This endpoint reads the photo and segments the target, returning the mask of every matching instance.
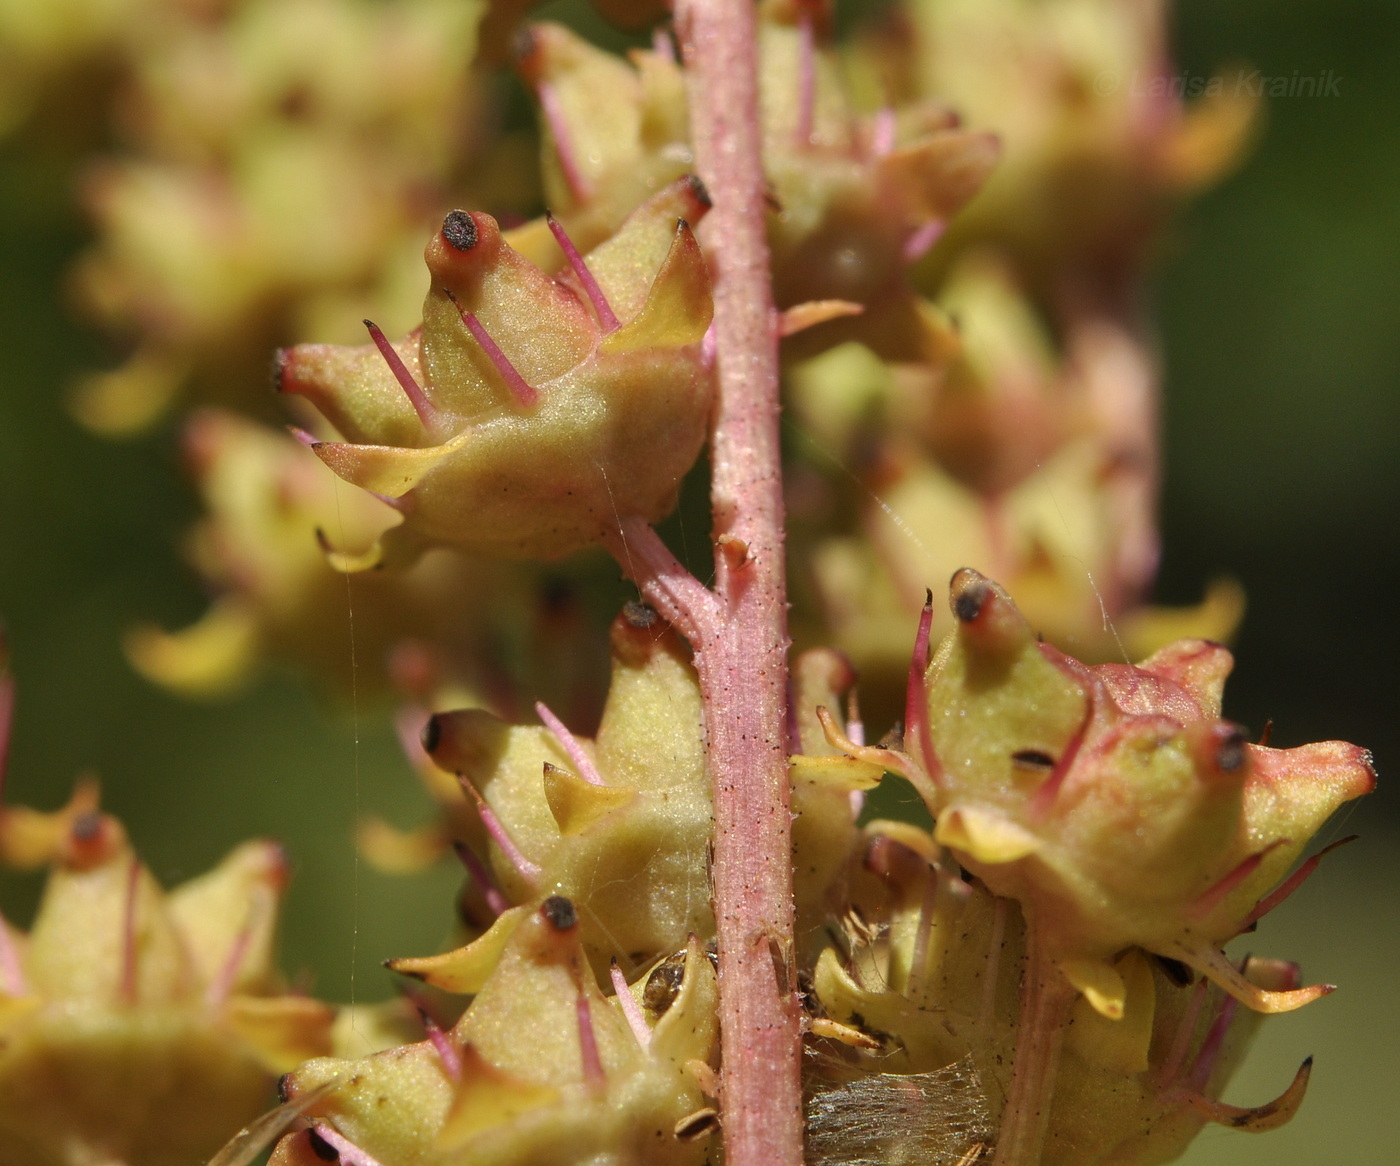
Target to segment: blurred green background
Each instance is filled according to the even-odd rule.
[[[1182,73],[1202,77],[1226,62],[1247,61],[1267,75],[1336,73],[1339,96],[1267,100],[1267,133],[1241,173],[1185,210],[1168,239],[1154,294],[1167,370],[1165,548],[1159,599],[1194,602],[1204,579],[1230,573],[1244,581],[1251,601],[1226,712],[1257,730],[1272,717],[1276,746],[1340,737],[1372,746],[1381,772],[1381,790],[1326,829],[1320,843],[1356,831],[1364,840],[1330,858],[1320,875],[1249,940],[1257,953],[1301,959],[1307,977],[1343,985],[1334,997],[1269,1024],[1226,1100],[1255,1105],[1281,1092],[1304,1055],[1318,1055],[1309,1102],[1289,1132],[1261,1138],[1211,1129],[1187,1156],[1191,1164],[1383,1166],[1397,1161],[1388,1105],[1400,1082],[1400,1023],[1391,992],[1400,955],[1400,795],[1385,779],[1399,746],[1393,676],[1400,649],[1395,585],[1400,562],[1400,5],[1393,0],[1191,0],[1178,6],[1176,53]],[[88,437],[63,412],[62,393],[74,375],[104,359],[99,344],[65,305],[64,270],[85,239],[62,151],[34,142],[0,149],[0,601],[20,690],[8,798],[46,808],[59,803],[80,771],[100,773],[108,806],[126,821],[145,858],[167,883],[196,874],[249,834],[284,838],[297,866],[286,925],[286,967],[309,970],[322,996],[377,1000],[391,991],[383,957],[432,951],[448,928],[456,871],[389,880],[357,864],[348,839],[356,813],[374,809],[407,826],[429,812],[376,709],[332,706],[292,677],[274,676],[233,705],[181,704],[136,679],[119,654],[120,632],[141,618],[181,627],[205,604],[175,548],[195,509],[177,468],[173,428],[125,445]],[[0,884],[0,910],[26,922],[39,882],[6,874]]]

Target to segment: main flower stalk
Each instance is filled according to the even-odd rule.
[[[754,10],[748,0],[696,0],[677,4],[676,19],[691,89],[692,136],[699,170],[713,200],[708,239],[715,286],[714,338],[717,357],[717,400],[711,444],[716,604],[692,637],[703,697],[715,816],[713,888],[719,948],[723,1120],[727,1160],[738,1166],[797,1166],[802,1160],[800,1037],[793,946],[793,887],[786,732],[787,648],[783,499],[779,439],[778,339],[765,228],[765,180],[761,154]]]

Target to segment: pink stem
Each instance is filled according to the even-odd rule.
[[[434,430],[440,419],[439,412],[416,381],[397,352],[387,339],[381,329],[370,320],[364,319],[364,323],[375,345],[409,400],[425,429]]]
[[[635,581],[646,599],[669,622],[678,629],[697,650],[718,636],[723,625],[720,605],[715,595],[707,589],[678,561],[649,524],[638,517],[622,517],[617,529],[605,533],[604,544],[630,578]]]
[[[451,289],[444,289],[444,293],[457,309],[464,324],[496,368],[520,406],[524,408],[532,408],[538,403],[539,394],[521,375],[490,336],[474,314],[462,306]]]
[[[578,776],[590,784],[598,786],[606,786],[605,782],[592,760],[579,742],[568,729],[542,701],[536,701],[535,711],[544,724],[560,743],[578,771]]]
[[[626,979],[617,962],[613,960],[610,967],[610,976],[619,1005],[640,1047],[645,1051],[649,1048],[651,1032],[640,1007],[629,990]]]
[[[565,256],[574,274],[590,300],[598,320],[605,333],[611,333],[621,325],[598,283],[587,266],[582,256],[563,227],[548,211],[546,217],[549,228]]]
[[[1269,853],[1278,847],[1289,843],[1289,839],[1276,839],[1273,843],[1238,863],[1231,871],[1203,893],[1188,907],[1187,916],[1194,920],[1204,919],[1233,891],[1255,873]]]
[[[731,1166],[800,1166],[803,1160],[800,1030],[795,974],[790,788],[784,744],[787,649],[784,519],[779,441],[778,340],[765,227],[766,196],[758,105],[755,6],[748,0],[677,0],[676,20],[687,68],[693,141],[700,173],[713,199],[708,239],[715,280],[717,398],[711,448],[714,542],[737,538],[749,551],[741,560],[717,554],[715,588],[724,617],[712,638],[693,641],[705,710],[708,765],[714,785],[715,819],[713,889],[718,932],[725,1155]]]

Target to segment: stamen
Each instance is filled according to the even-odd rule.
[[[253,922],[251,918],[239,931],[217,975],[210,983],[206,992],[206,1000],[209,1005],[216,1008],[222,1005],[230,995],[237,972],[245,957],[251,941]]]
[[[1065,746],[1050,775],[1034,793],[1031,804],[1032,818],[1041,818],[1049,812],[1074,763],[1086,737],[1094,712],[1094,689],[1090,686],[1086,691],[1086,709],[1082,720],[1074,735]]]
[[[583,258],[563,227],[548,211],[546,217],[548,226],[566,258],[575,276],[579,281],[593,306],[595,314],[605,334],[615,331],[620,325],[601,288],[586,265]]]
[[[931,739],[925,674],[928,666],[933,605],[932,590],[926,590],[926,601],[921,611],[916,640],[911,658],[906,695],[905,722],[906,748],[911,731],[915,736],[915,742],[923,755],[921,760],[933,784],[938,785],[941,774]]]
[[[438,1055],[449,1078],[454,1082],[460,1082],[462,1074],[462,1060],[459,1048],[421,1005],[418,1012],[426,1034]]]
[[[651,1033],[640,1006],[629,990],[626,980],[615,958],[610,964],[610,977],[621,1009],[641,1049],[645,1051],[649,1048]]]
[[[28,994],[28,986],[19,957],[19,953],[9,934],[9,927],[3,916],[0,914],[0,990],[12,997],[21,997]]]
[[[290,424],[287,428],[291,435],[301,444],[308,447],[313,447],[321,443],[321,439],[312,434],[303,428]]]
[[[803,11],[798,21],[798,103],[796,137],[798,146],[810,145],[813,129],[815,98],[815,38],[812,18],[809,11]]]
[[[518,404],[525,408],[532,408],[539,402],[538,392],[524,379],[486,331],[474,314],[463,307],[450,289],[444,289],[444,293],[458,310],[463,322],[496,368],[515,397]]]
[[[1256,871],[1268,854],[1278,847],[1287,843],[1288,839],[1278,839],[1262,850],[1244,859],[1233,869],[1200,896],[1187,910],[1188,918],[1199,920],[1207,916],[1228,894],[1234,890]]]
[[[413,377],[396,350],[391,345],[380,328],[366,318],[363,322],[367,328],[375,345],[409,400],[425,429],[432,430],[438,426],[440,414]]]
[[[896,119],[893,107],[887,105],[881,107],[875,114],[871,125],[870,150],[873,157],[880,158],[888,155],[893,151],[896,138]]]
[[[317,1122],[312,1127],[311,1133],[337,1152],[341,1166],[382,1166],[379,1161],[351,1142],[343,1135],[325,1123]]]
[[[458,779],[463,788],[474,800],[483,825],[492,839],[506,856],[522,878],[533,884],[538,880],[541,872],[540,867],[527,858],[514,842],[495,813],[469,779],[459,774]]]
[[[510,903],[496,885],[487,867],[465,843],[454,841],[452,845],[454,851],[482,892],[488,907],[497,918],[510,908]]]
[[[578,776],[589,783],[598,786],[605,786],[606,784],[594,763],[581,744],[543,702],[539,701],[535,705],[535,711],[544,724],[560,743],[578,771]]]
[[[658,25],[652,32],[652,51],[660,58],[666,61],[674,63],[676,59],[675,46],[668,29]]]
[[[1226,996],[1216,1017],[1203,1041],[1186,1081],[1188,1088],[1197,1092],[1203,1090],[1215,1068],[1227,1032],[1239,1007],[1239,1001],[1233,997]]]
[[[561,173],[570,192],[576,202],[585,202],[591,199],[593,194],[591,185],[583,175],[569,135],[567,119],[557,92],[551,83],[541,80],[535,88],[542,114],[553,142]]]
[[[122,962],[120,986],[120,994],[122,1001],[128,1004],[136,1004],[137,951],[136,946],[136,902],[140,871],[139,860],[133,856],[128,872],[123,923]]]
[[[1184,1063],[1194,1031],[1210,987],[1210,982],[1202,976],[1192,990],[1192,996],[1179,1023],[1168,1055],[1157,1075],[1157,1081],[1163,1089],[1174,1083]]]
[[[1258,920],[1278,906],[1293,894],[1311,875],[1317,868],[1324,857],[1331,852],[1358,839],[1360,835],[1351,835],[1332,843],[1305,861],[1293,874],[1271,893],[1261,898],[1243,922],[1240,929],[1241,933],[1253,927]]]
[[[576,999],[576,1011],[584,1080],[590,1091],[603,1092],[606,1088],[606,1077],[601,1060],[592,1021],[588,997],[581,989]]]
[[[860,711],[856,689],[852,687],[847,697],[846,734],[853,743],[862,747],[866,744],[864,726]],[[863,811],[865,800],[865,792],[861,790],[850,790],[849,797],[852,817],[857,820]]]
[[[925,255],[937,242],[945,232],[947,224],[944,220],[934,219],[918,227],[905,239],[901,253],[903,261],[907,264],[915,263]]]

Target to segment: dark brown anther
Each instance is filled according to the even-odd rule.
[[[1029,769],[1037,771],[1049,771],[1054,769],[1055,759],[1043,751],[1029,749],[1016,751],[1012,756],[1012,763],[1019,768]]]
[[[440,743],[442,730],[439,718],[435,715],[428,719],[421,733],[421,743],[426,753],[432,755]]]
[[[1271,717],[1266,723],[1260,735],[1257,745],[1261,747],[1267,746],[1272,734],[1274,722]]]
[[[292,1073],[287,1073],[279,1076],[276,1086],[276,1091],[279,1102],[285,1104],[291,1100],[295,1092]]]
[[[563,896],[555,895],[546,899],[540,909],[542,915],[552,928],[561,932],[573,929],[578,923],[577,912],[571,900]]]
[[[340,1162],[340,1156],[338,1150],[329,1144],[314,1128],[308,1131],[308,1145],[317,1158],[329,1162]]]
[[[1187,987],[1193,984],[1196,978],[1194,971],[1187,965],[1174,959],[1158,955],[1154,957],[1156,961],[1169,980],[1178,987]]]
[[[991,589],[984,579],[978,579],[956,591],[952,606],[954,615],[963,623],[971,623],[977,619],[991,593]],[[953,578],[956,582],[959,575],[955,574]]]
[[[630,627],[639,630],[647,630],[655,626],[660,617],[656,610],[648,604],[638,600],[630,600],[623,605],[622,614],[623,618]]]
[[[707,188],[703,181],[698,175],[691,174],[687,177],[693,197],[703,206],[710,209],[713,205],[712,200]]]
[[[71,835],[74,840],[80,842],[89,842],[96,838],[101,831],[102,821],[100,813],[96,811],[87,811],[74,818],[71,828]]]
[[[478,232],[475,222],[467,211],[455,210],[447,215],[443,224],[442,233],[447,242],[458,251],[467,251],[473,249],[478,243]]]
[[[719,1113],[713,1108],[706,1107],[696,1111],[678,1121],[673,1130],[675,1138],[683,1142],[694,1142],[711,1135],[720,1128]]]
[[[274,352],[270,366],[270,376],[274,391],[279,394],[284,392],[284,382],[291,353],[289,348],[279,348]]]
[[[1215,761],[1217,768],[1224,773],[1235,773],[1245,765],[1247,757],[1248,734],[1242,727],[1231,726],[1221,740],[1216,750]]]

